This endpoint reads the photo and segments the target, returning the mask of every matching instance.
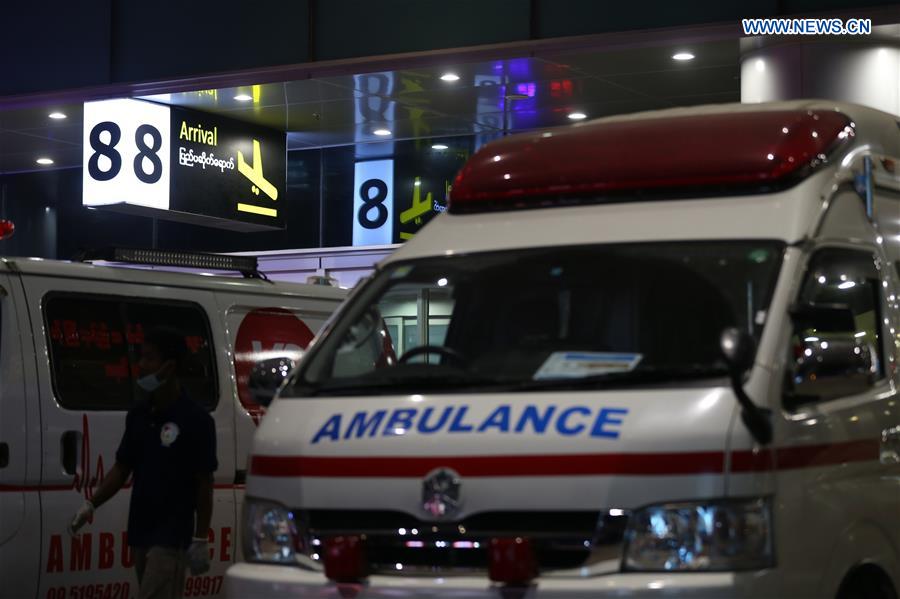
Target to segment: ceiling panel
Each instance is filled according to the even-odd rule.
[[[299,131],[292,131],[289,137],[291,149],[348,144],[383,143],[390,140],[449,137],[474,134],[490,129],[465,119],[435,115],[423,115],[415,119],[397,119],[389,123],[391,133],[389,137],[374,136],[371,125],[361,124],[353,124],[330,128],[323,127],[315,130]]]
[[[567,117],[572,111],[568,108],[559,107],[555,109],[531,112],[527,111],[515,111],[508,113],[497,113],[480,115],[484,120],[491,121],[504,122],[506,131],[520,131],[570,125],[574,122]],[[649,110],[661,109],[671,107],[673,104],[663,99],[642,98],[604,102],[591,102],[579,104],[578,109],[593,118],[597,118],[614,115]]]
[[[385,128],[392,132],[387,139],[436,138],[567,125],[571,111],[583,112],[590,118],[657,108],[715,102],[740,101],[739,44],[736,40],[688,45],[663,45],[607,51],[588,51],[411,69],[149,96],[143,99],[204,111],[288,132],[289,149],[298,149],[345,144],[385,143],[385,138],[374,135],[374,129]],[[34,170],[37,156],[52,153],[57,167],[81,165],[82,109],[80,104],[0,112],[0,172]],[[695,59],[679,63],[670,58],[675,51],[691,51]],[[57,122],[46,116],[57,109],[67,114],[68,118]],[[460,78],[455,81],[441,81],[441,75],[452,72]],[[246,102],[234,98],[246,94]]]
[[[306,79],[295,81],[233,87],[168,94],[144,96],[143,99],[212,112],[239,110],[244,110],[248,108],[261,108],[294,104],[323,102],[353,98],[356,94],[352,88],[345,88],[329,83],[323,79]]]
[[[710,67],[679,72],[673,71],[663,71],[652,74],[627,74],[605,77],[611,83],[621,85],[649,97],[663,98],[672,97],[687,97],[707,94],[736,93],[739,97],[740,89],[740,69],[736,64],[719,67]]]
[[[510,84],[548,80],[579,75],[569,67],[535,58],[519,58],[519,59],[488,61],[464,64],[450,64],[443,66],[408,69],[352,76],[325,78],[325,82],[348,89],[354,89],[365,94],[373,94],[398,98],[405,94],[428,92],[450,92],[454,90],[492,85]],[[440,76],[449,73],[455,74],[460,79],[453,81],[443,81]]]
[[[6,173],[80,166],[82,158],[81,146],[13,132],[0,131],[0,173]],[[36,163],[37,158],[49,158],[54,161],[54,165],[44,166]]]
[[[633,48],[611,51],[553,55],[545,58],[558,64],[563,65],[583,75],[600,76],[621,75],[643,73],[650,74],[667,71],[680,72],[729,65],[739,65],[740,57],[739,43],[737,39],[696,44],[665,45],[642,48]],[[694,55],[694,59],[687,61],[676,61],[671,58],[677,52],[689,52]]]
[[[45,107],[24,109],[9,111],[0,111],[0,129],[7,130],[25,130],[46,129],[50,131],[56,130],[70,126],[80,127],[82,116],[82,104],[60,104]],[[66,115],[65,119],[56,120],[49,118],[49,114],[59,112]]]

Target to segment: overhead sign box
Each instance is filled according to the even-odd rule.
[[[242,231],[254,231],[285,228],[286,137],[285,133],[210,114],[131,99],[121,99],[84,103],[83,206],[110,209],[164,219]]]

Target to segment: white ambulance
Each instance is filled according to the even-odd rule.
[[[271,407],[254,440],[243,515],[244,562],[229,568],[225,586],[230,597],[806,597],[895,599],[900,588],[900,304],[900,131],[896,117],[860,106],[811,101],[760,105],[699,107],[603,119],[567,128],[506,137],[479,150],[456,177],[448,210],[386,260],[324,330]]]
[[[218,462],[210,539],[211,570],[202,576],[188,576],[183,594],[188,597],[221,596],[225,569],[239,557],[240,535],[237,520],[243,498],[247,457],[253,433],[278,377],[267,378],[255,365],[289,367],[347,294],[334,287],[269,282],[258,276],[255,258],[148,251],[118,250],[105,256],[118,263],[157,264],[205,269],[241,269],[249,278],[214,276],[18,258],[0,259],[0,597],[12,599],[126,599],[136,596],[137,588],[126,533],[130,485],[96,512],[92,521],[73,539],[65,532],[72,517],[113,465],[128,409],[134,402],[135,375],[144,331],[161,324],[183,330],[190,353],[187,373],[181,380],[189,395],[209,410],[216,424]]]

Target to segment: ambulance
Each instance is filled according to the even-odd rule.
[[[276,399],[254,438],[243,515],[244,559],[227,571],[226,591],[230,597],[786,597],[895,599],[900,588],[900,169],[900,127],[897,117],[864,107],[824,101],[698,107],[607,118],[565,128],[509,136],[479,149],[455,178],[448,210],[385,261],[322,332]]]
[[[137,364],[144,333],[161,324],[183,331],[189,354],[181,381],[188,395],[207,409],[215,420],[218,466],[214,476],[214,504],[209,539],[211,570],[201,576],[187,576],[184,597],[222,597],[224,572],[238,558],[241,541],[238,523],[251,438],[283,372],[299,359],[314,334],[345,298],[346,291],[334,287],[270,282],[257,270],[256,258],[144,250],[114,250],[93,256],[106,262],[77,263],[13,258],[0,259],[0,597],[7,599],[128,599],[138,594],[126,529],[131,483],[100,509],[76,537],[66,534],[72,517],[115,463],[115,453],[124,430],[126,411],[134,404]],[[244,276],[217,276],[150,270],[151,266],[207,271],[220,269],[244,272]]]

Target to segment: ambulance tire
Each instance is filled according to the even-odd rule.
[[[867,564],[854,569],[843,581],[837,595],[837,599],[898,599],[897,594],[888,576],[877,566]]]

